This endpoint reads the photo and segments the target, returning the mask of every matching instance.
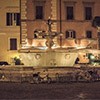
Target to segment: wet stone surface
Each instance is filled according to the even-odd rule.
[[[84,83],[80,82],[76,83],[53,83],[49,84],[45,83],[44,85],[44,83],[38,84],[20,83],[14,83],[0,82],[0,99],[25,99],[30,100],[28,99],[37,100],[59,100],[57,99],[62,100],[100,100],[100,82],[85,83],[84,81]]]

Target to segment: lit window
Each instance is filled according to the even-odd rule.
[[[20,14],[18,13],[6,13],[6,25],[9,26],[19,26],[20,24]]]
[[[66,38],[76,38],[76,32],[72,30],[68,31],[66,31]]]
[[[10,50],[17,50],[17,39],[15,38],[11,38],[10,41]]]
[[[88,38],[92,38],[92,31],[86,31],[86,37]]]

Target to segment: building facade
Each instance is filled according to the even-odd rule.
[[[57,35],[54,39],[53,37],[54,44],[52,48],[62,47],[63,48],[74,48],[78,49],[81,48],[98,49],[97,34],[97,29],[93,27],[92,26],[92,21],[95,16],[100,16],[100,14],[98,10],[100,7],[100,1],[98,0],[21,0],[21,42],[22,48],[31,47],[39,47],[37,48],[45,47],[42,49],[45,49],[46,45],[46,38],[42,35],[41,37],[41,32],[39,32],[40,31],[42,31],[42,34],[47,33],[48,33],[48,19],[51,19],[51,34],[58,33],[62,33],[61,35]],[[87,62],[87,60],[83,58],[87,57],[86,56],[86,51],[84,54],[84,52],[79,54],[80,62],[81,63]],[[37,31],[38,29],[38,34],[37,32],[36,34]]]
[[[100,16],[100,14],[98,11],[100,3],[100,1],[98,0],[21,0],[21,28],[22,32],[21,35],[21,40],[22,46],[30,45],[31,46],[45,46],[45,42],[44,44],[45,38],[36,36],[35,31],[36,30],[42,30],[46,32],[48,31],[48,27],[46,23],[47,23],[48,18],[51,18],[53,24],[51,26],[52,32],[62,32],[62,36],[58,36],[55,41],[55,45],[61,45],[64,47],[85,47],[90,46],[90,48],[97,48],[96,37],[97,39],[97,31],[96,29],[92,27],[92,21],[95,16]],[[58,44],[61,38],[62,38],[62,44]]]
[[[98,0],[13,0],[9,0],[9,2],[5,0],[1,1],[0,2],[0,17],[1,21],[0,26],[0,49],[1,53],[0,56],[0,60],[5,60],[9,62],[9,63],[13,63],[13,59],[14,57],[18,57],[21,53],[17,51],[22,48],[36,47],[41,48],[41,47],[45,48],[46,46],[46,38],[42,35],[40,35],[41,31],[43,32],[41,33],[48,33],[48,19],[50,19],[52,23],[51,26],[51,34],[62,33],[61,35],[59,34],[54,38],[53,39],[54,43],[53,48],[61,47],[66,48],[87,48],[98,49],[97,36],[97,29],[93,27],[92,26],[92,21],[95,16],[100,16],[100,11],[99,13],[100,5],[100,1]],[[38,31],[38,34],[35,33]]]
[[[19,49],[20,43],[20,26],[19,21],[20,17],[20,13],[19,6],[20,8],[19,0],[2,0],[4,1],[0,1],[0,61],[8,61],[10,64],[13,63],[12,60],[14,57],[18,55],[18,51],[17,50]]]

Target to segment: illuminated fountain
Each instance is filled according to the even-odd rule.
[[[59,48],[55,47],[56,48],[53,48],[54,44],[54,38],[58,36],[62,36],[63,35],[62,33],[52,32],[51,30],[51,26],[52,22],[51,19],[48,19],[47,23],[48,27],[48,32],[46,33],[47,32],[38,31],[38,30],[34,32],[37,34],[41,36],[45,37],[46,41],[45,43],[46,47],[45,45],[46,49],[45,50],[41,49],[40,49],[37,47],[33,47],[24,49],[20,49],[19,51],[20,53],[20,57],[22,61],[25,64],[23,65],[38,67],[64,67],[69,66],[67,67],[71,66],[70,67],[74,65],[75,62],[78,55],[78,54],[74,52],[69,52],[71,51],[66,48],[62,48],[62,41],[59,42],[61,42]]]
[[[51,19],[48,19],[47,23],[48,27],[48,31],[47,32],[39,30],[35,30],[35,34],[38,34],[36,35],[41,36],[45,38],[45,48],[44,46],[40,47],[32,46],[27,48],[23,48],[19,50],[20,56],[21,61],[22,59],[22,63],[25,63],[23,64],[27,66],[42,67],[73,67],[77,58],[79,59],[78,63],[81,64],[81,63],[83,64],[96,65],[94,66],[98,65],[96,66],[100,65],[100,63],[98,63],[97,62],[99,62],[100,62],[100,17],[96,17],[93,21],[93,26],[97,28],[98,30],[98,39],[97,37],[98,45],[98,49],[92,49],[89,47],[93,41],[88,44],[87,46],[83,47],[80,46],[80,48],[70,48],[70,49],[66,47],[65,49],[62,45],[63,45],[62,37],[63,33],[54,32],[53,33],[51,29],[52,21]],[[55,43],[55,37],[60,37],[60,44],[59,42],[56,46]],[[77,39],[75,39],[76,41],[77,43]],[[95,62],[96,60],[96,63],[95,64],[94,60]],[[58,42],[57,39],[56,42]],[[60,46],[57,46],[58,45]]]

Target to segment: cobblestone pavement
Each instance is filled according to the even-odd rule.
[[[3,100],[8,99],[6,100],[10,99],[11,100],[11,99],[15,100],[16,99],[21,100],[23,99],[28,100],[32,99],[33,100],[100,100],[100,82],[84,83],[55,83],[48,84],[44,83],[38,84],[20,83],[14,83],[0,82],[0,99],[5,99]]]

